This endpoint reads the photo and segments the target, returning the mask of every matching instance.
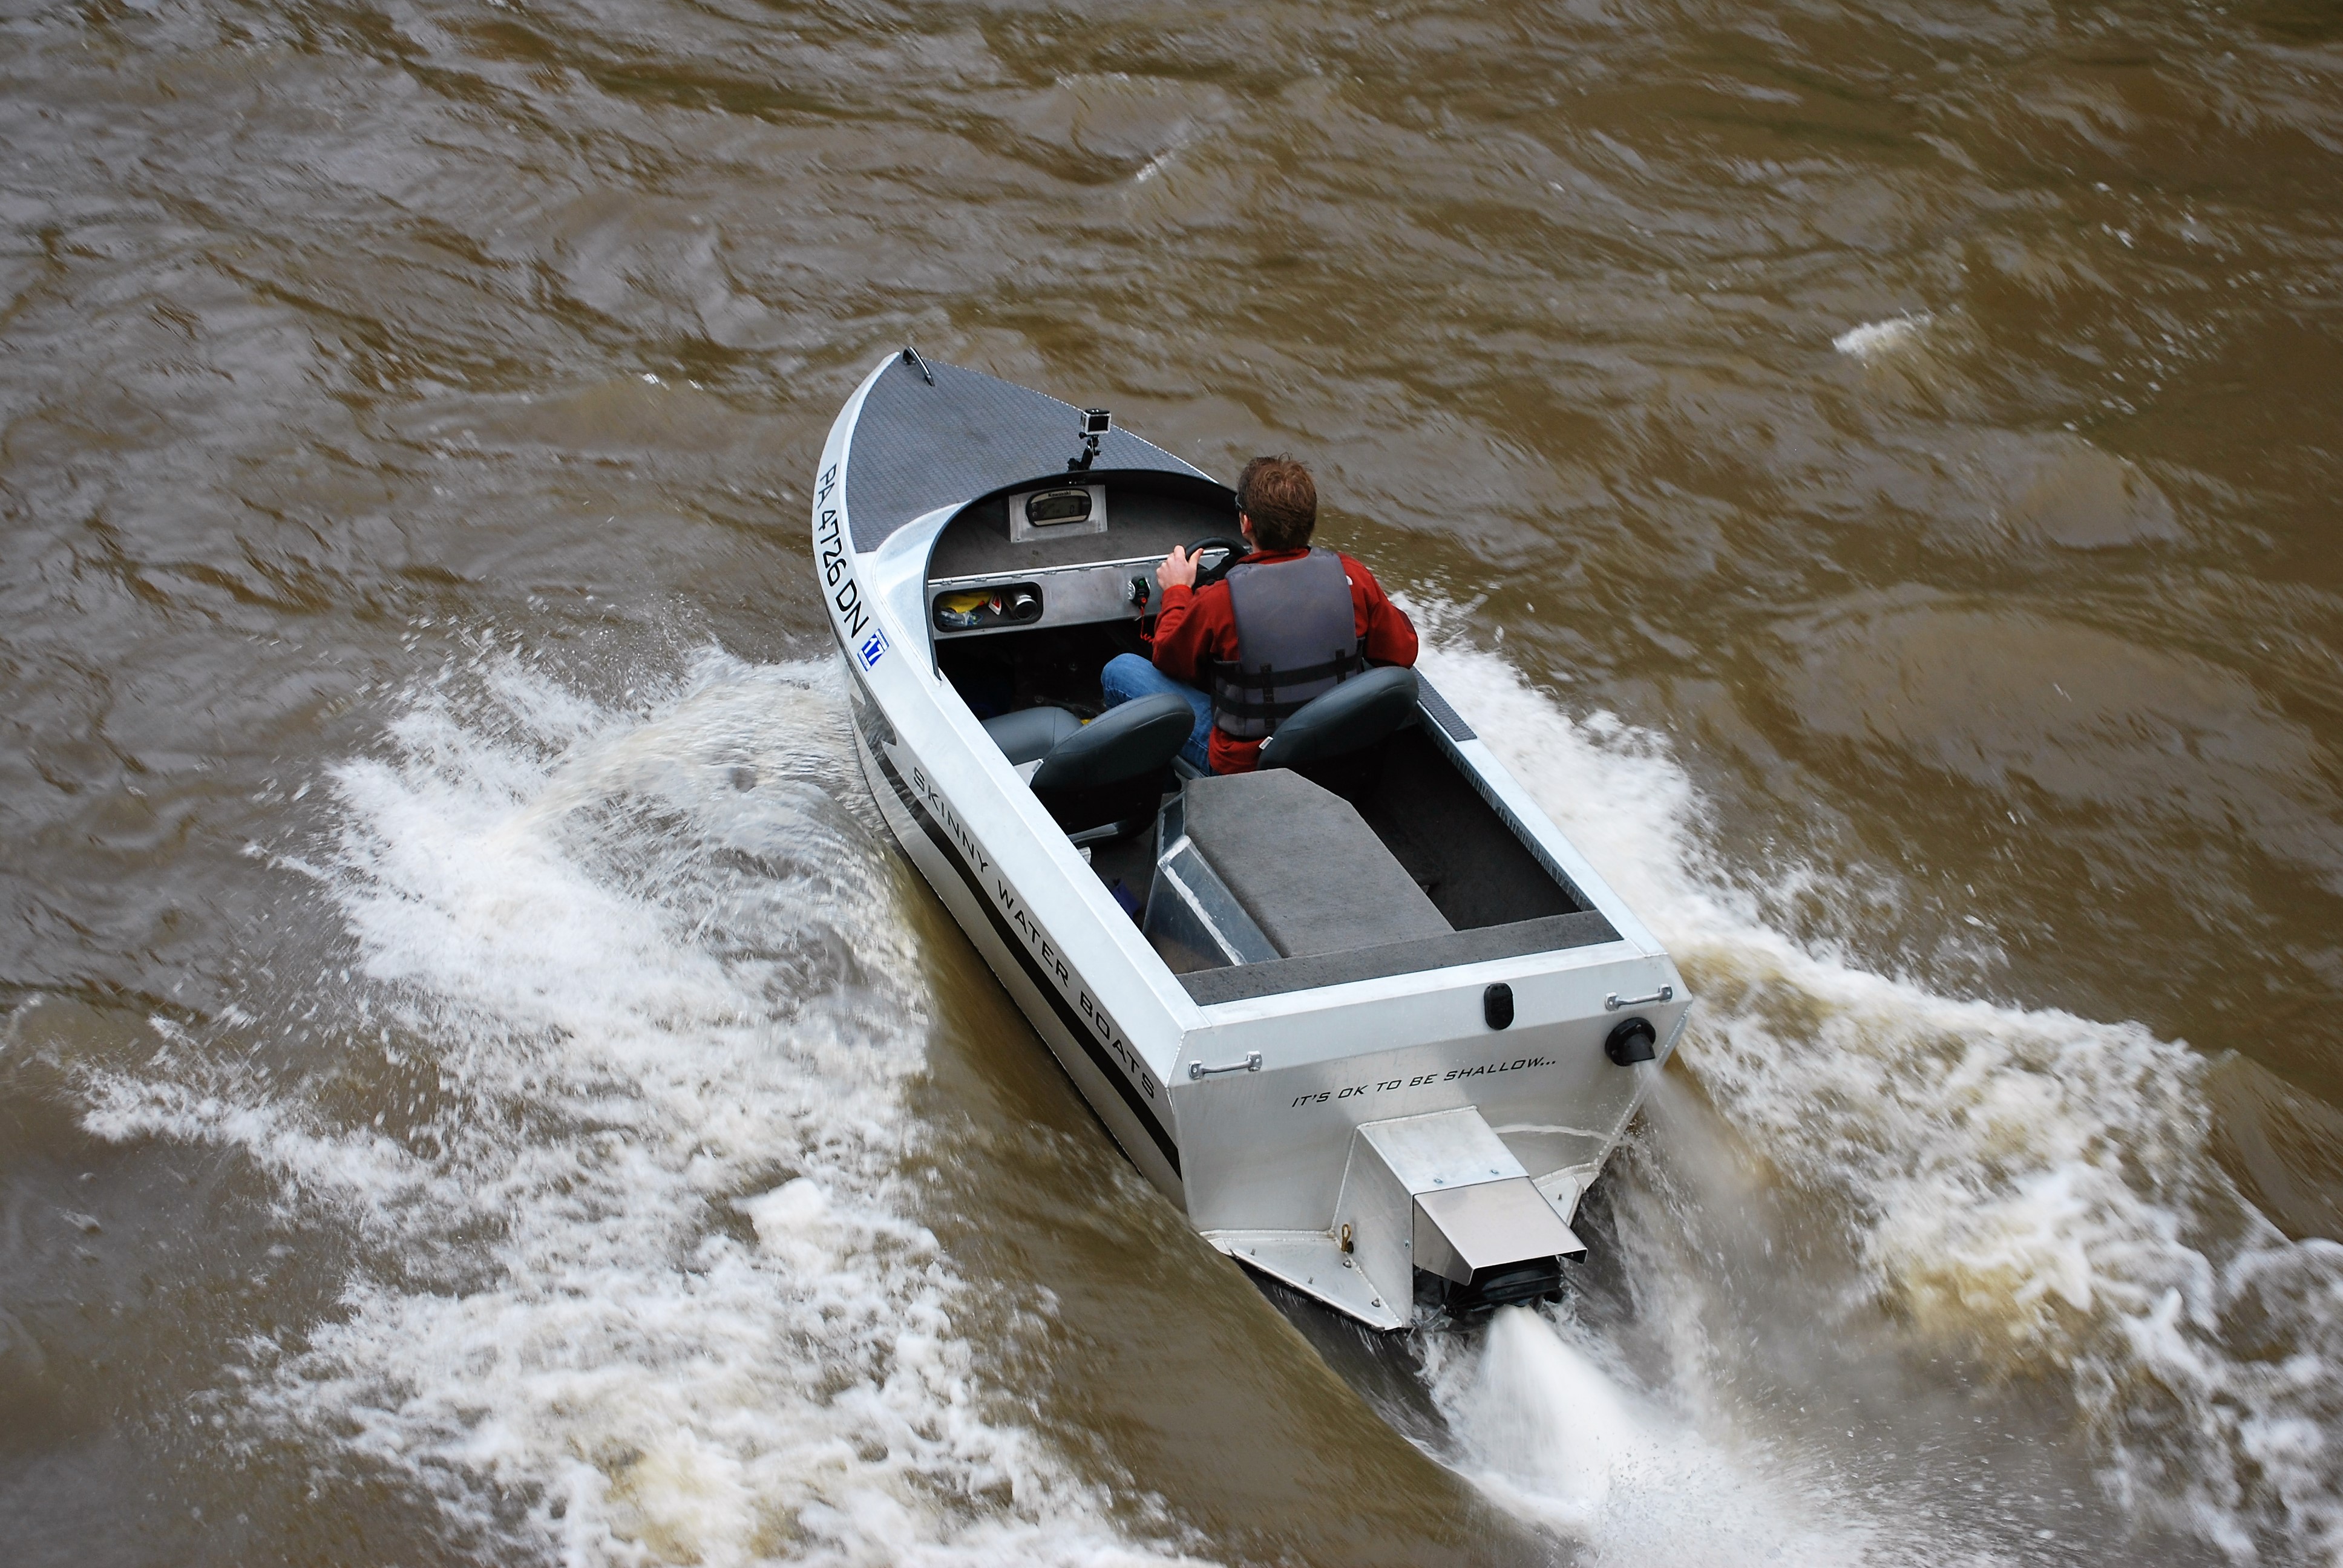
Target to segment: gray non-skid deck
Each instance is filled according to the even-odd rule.
[[[1081,452],[1080,410],[1053,397],[983,374],[929,359],[933,386],[900,353],[871,386],[857,421],[847,461],[846,491],[855,548],[873,550],[900,526],[938,507],[970,499],[1025,480],[1064,474],[1067,461]],[[1095,467],[1101,470],[1151,470],[1202,478],[1200,470],[1119,427],[1106,434]]]

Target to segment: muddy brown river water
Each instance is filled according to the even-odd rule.
[[[980,5],[7,3],[0,19],[0,626],[8,695],[0,786],[0,1560],[33,1565],[554,1563],[2338,1563],[2343,1549],[2343,11],[2311,0],[2132,4]],[[877,820],[854,763],[804,523],[818,442],[860,375],[902,343],[1091,405],[1218,475],[1276,448],[1317,467],[1330,538],[1373,563],[1424,628],[1441,685],[1675,953],[1701,1002],[1661,1091],[1583,1217],[1593,1249],[1561,1304],[1463,1333],[1376,1344],[1249,1284],[1130,1171]]]

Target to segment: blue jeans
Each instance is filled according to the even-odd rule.
[[[1166,692],[1178,695],[1188,702],[1196,714],[1195,726],[1179,755],[1202,772],[1210,773],[1208,742],[1212,721],[1211,699],[1204,692],[1165,675],[1144,658],[1129,653],[1118,655],[1105,665],[1101,677],[1106,708],[1111,709],[1134,699]]]

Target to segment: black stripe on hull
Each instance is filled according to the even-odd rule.
[[[954,870],[986,915],[1001,944],[1015,957],[1029,980],[1098,1070],[1113,1088],[1177,1176],[1182,1171],[1178,1146],[1145,1100],[1092,1033],[1090,1027],[1041,969],[995,903],[985,895],[976,874],[951,837],[924,807],[889,759],[882,739],[864,727],[864,710],[877,707],[858,675],[854,682],[854,722],[863,746],[890,789],[933,846]]]

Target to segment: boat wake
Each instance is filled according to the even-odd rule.
[[[393,727],[385,754],[339,769],[340,837],[304,869],[322,882],[355,937],[355,977],[327,975],[307,1030],[326,1061],[297,1085],[186,1050],[156,1071],[96,1082],[93,1130],[118,1139],[156,1134],[238,1148],[282,1186],[289,1221],[345,1226],[364,1240],[338,1319],[252,1350],[245,1407],[258,1425],[347,1455],[354,1474],[427,1495],[458,1549],[567,1562],[1005,1563],[1161,1561],[1127,1527],[1147,1504],[1108,1501],[1020,1423],[955,1323],[970,1291],[917,1219],[907,1164],[922,1137],[901,1091],[923,1063],[927,1010],[898,861],[841,801],[864,799],[830,666],[755,668],[712,658],[655,709],[598,705],[516,661],[489,659],[480,678],[424,691]]]
[[[1508,1313],[1473,1356],[1434,1356],[1426,1370],[1465,1445],[1463,1462],[1499,1498],[1620,1562],[1794,1561],[2126,1561],[2153,1532],[2211,1561],[2343,1559],[2343,1246],[2288,1239],[2247,1202],[2211,1155],[2204,1057],[2136,1026],[1949,998],[1783,937],[1707,846],[1695,791],[1660,742],[1604,717],[1574,722],[1493,655],[1453,647],[1427,657],[1426,668],[1676,958],[1700,1000],[1672,1070],[1608,1184],[1624,1309],[1596,1329],[1563,1314]],[[1716,1532],[1678,1527],[1702,1497],[1715,1499]],[[1967,1401],[1936,1387],[1947,1366],[1973,1386]],[[2082,1475],[2061,1475],[2059,1452],[2087,1454]],[[2114,1504],[2118,1538],[2088,1522]],[[1938,1367],[1929,1381],[1898,1375],[1922,1361]]]
[[[657,705],[598,703],[516,661],[488,659],[476,683],[419,692],[378,755],[338,769],[339,836],[302,862],[347,925],[350,973],[322,976],[305,1015],[262,1020],[322,1058],[306,1076],[272,1074],[244,1053],[171,1047],[148,1070],[93,1080],[92,1130],[231,1146],[274,1179],[288,1224],[330,1223],[356,1238],[358,1261],[337,1318],[250,1347],[243,1406],[260,1428],[330,1444],[359,1478],[427,1496],[458,1548],[569,1562],[1150,1562],[1177,1532],[1156,1505],[1106,1494],[1025,1423],[964,1328],[974,1292],[920,1222],[910,1169],[926,1135],[904,1092],[924,1062],[927,1005],[903,870],[869,820],[832,670],[707,660]],[[2202,1058],[2136,1027],[1954,999],[1782,937],[1709,848],[1693,785],[1656,739],[1604,719],[1573,721],[1493,655],[1450,648],[1426,667],[1675,956],[1701,1000],[1677,1060],[1586,1217],[1600,1264],[1566,1310],[1503,1312],[1477,1338],[1428,1342],[1423,1372],[1458,1446],[1444,1455],[1508,1508],[1607,1563],[2123,1563],[2150,1537],[2207,1561],[2332,1561],[2343,1543],[2343,1247],[2286,1239],[2249,1208],[2210,1155]]]

